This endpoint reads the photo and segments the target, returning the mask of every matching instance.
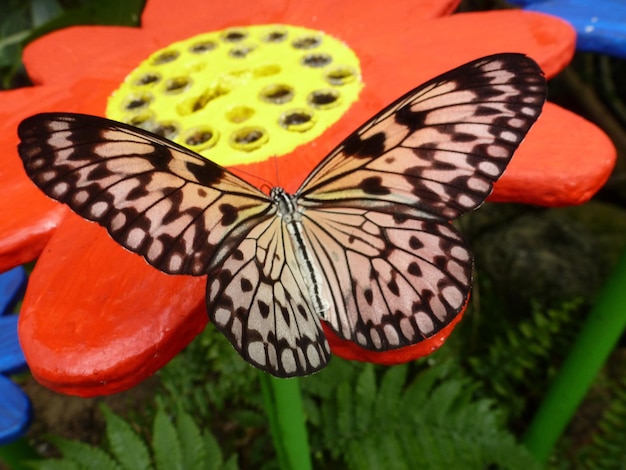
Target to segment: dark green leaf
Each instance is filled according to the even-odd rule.
[[[151,469],[150,457],[146,445],[139,435],[133,430],[130,424],[114,413],[106,406],[102,404],[101,409],[106,421],[106,432],[110,447],[112,452],[124,470],[147,470]]]

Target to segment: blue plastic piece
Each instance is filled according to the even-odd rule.
[[[575,29],[577,33],[577,50],[581,51],[601,53],[619,57],[626,58],[626,0],[508,0],[509,3],[521,6],[525,9],[544,13],[559,17],[569,22]]]
[[[22,297],[26,288],[27,278],[25,270],[20,266],[0,274],[0,315],[4,315],[10,313],[17,303]]]
[[[23,435],[27,430],[30,424],[32,417],[32,407],[29,399],[19,387],[8,378],[0,374],[0,445],[8,444]]]
[[[25,272],[22,267],[0,274],[0,445],[7,444],[20,437],[27,429],[32,418],[32,409],[30,401],[21,389],[6,376],[25,369],[27,365],[18,340],[17,331],[18,316],[10,313],[24,293],[27,280]]]

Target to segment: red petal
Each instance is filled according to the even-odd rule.
[[[514,202],[551,206],[571,205],[586,202],[603,186],[613,169],[617,158],[616,150],[608,136],[601,130],[581,117],[551,103],[546,103],[542,114],[516,153],[512,161],[500,180],[496,184],[489,201]]]
[[[21,345],[34,377],[43,384],[56,391],[84,396],[112,393],[129,388],[152,374],[166,363],[194,338],[208,322],[204,302],[206,278],[184,276],[168,276],[151,267],[141,258],[124,250],[109,238],[102,228],[71,213],[55,233],[32,273],[20,315],[19,332]]]
[[[328,327],[323,323],[325,333],[333,353],[345,359],[387,365],[394,365],[404,363],[424,357],[432,353],[437,349],[442,346],[457,324],[462,319],[466,306],[464,310],[454,318],[454,320],[433,336],[417,344],[398,349],[381,352],[367,350],[350,341],[340,338]]]
[[[262,24],[285,23],[321,29],[329,33],[340,35],[342,31],[354,31],[374,41],[377,37],[376,32],[380,29],[392,29],[397,33],[399,25],[412,25],[425,19],[452,13],[461,1],[457,0],[394,1],[393,7],[377,0],[362,0],[357,3],[351,2],[339,2],[332,0],[318,0],[314,2],[290,2],[274,0],[255,2],[244,0],[232,0],[228,2],[213,2],[209,5],[203,0],[179,0],[174,10],[168,0],[150,0],[146,6],[142,15],[142,23],[146,29],[180,31],[181,37],[187,37],[191,35],[190,31],[200,30],[205,31],[252,24]],[[400,29],[404,33],[411,33]]]

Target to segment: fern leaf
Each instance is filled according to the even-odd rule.
[[[369,428],[373,418],[373,412],[376,395],[376,386],[374,370],[371,364],[367,364],[357,378],[355,392],[355,397],[360,405],[356,423],[355,424],[358,430],[362,431]]]
[[[75,462],[69,460],[63,459],[48,459],[44,460],[27,462],[29,467],[35,470],[84,470],[85,467],[81,467],[80,465]]]
[[[611,390],[611,397],[600,418],[598,425],[599,431],[591,438],[591,443],[579,452],[578,460],[584,463],[584,468],[626,469],[626,428],[624,424],[626,420],[626,379],[622,378],[611,382],[607,388]]]
[[[111,456],[101,449],[78,441],[67,440],[57,436],[53,436],[49,439],[59,450],[62,454],[65,460],[72,461],[82,468],[87,468],[91,470],[120,470],[120,467]]]
[[[336,415],[335,420],[338,431],[343,434],[348,435],[353,431],[354,416],[353,408],[354,400],[354,396],[351,384],[344,382],[339,385],[336,396],[337,402]]]
[[[220,468],[220,470],[239,470],[239,468],[236,456],[231,456]]]
[[[377,419],[393,419],[398,416],[403,414],[403,411],[396,406],[401,397],[401,393],[406,381],[407,369],[406,365],[389,367],[384,374],[381,381],[375,403],[375,407]]]
[[[180,444],[182,465],[183,469],[199,469],[206,458],[206,449],[200,432],[190,415],[182,411],[179,411],[176,422]]]
[[[450,375],[452,369],[458,376],[460,368],[444,364],[427,369],[415,378],[411,384],[407,383],[408,368],[402,365],[387,369],[376,385],[373,373],[365,368],[356,378],[341,382],[327,400],[322,401],[322,424],[319,431],[324,434],[323,443],[333,456],[342,458],[348,469],[361,470],[376,469],[405,470],[416,468],[423,470],[448,470],[452,468],[475,469],[493,468],[530,470],[538,467],[527,452],[516,443],[511,433],[504,428],[502,414],[491,401],[476,398],[476,386],[469,378]],[[373,404],[375,409],[372,420],[362,419],[361,415],[367,416]]]
[[[161,407],[159,407],[156,414],[153,425],[152,446],[156,466],[158,470],[183,470],[180,441],[176,429],[171,421]]]
[[[110,447],[113,454],[123,469],[128,470],[151,470],[152,468],[147,447],[142,439],[132,428],[130,424],[114,413],[106,406],[102,404],[101,409],[106,421],[106,432]]]
[[[222,468],[223,464],[223,457],[222,452],[214,436],[207,430],[203,435],[203,440],[205,449],[205,453],[204,470],[218,470]]]

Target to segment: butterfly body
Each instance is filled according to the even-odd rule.
[[[282,221],[285,225],[290,237],[292,248],[296,255],[296,259],[306,287],[307,287],[312,308],[314,312],[324,318],[329,306],[328,302],[323,297],[322,291],[323,281],[317,268],[314,263],[308,247],[304,239],[304,227],[302,221],[301,209],[297,204],[297,198],[288,194],[281,187],[275,187],[271,189],[270,195],[277,207],[277,212]]]
[[[39,114],[23,121],[18,130],[22,141],[18,149],[28,175],[46,194],[69,205],[77,213],[104,226],[118,243],[143,257],[152,265],[169,274],[207,275],[207,311],[213,324],[226,335],[238,352],[252,364],[281,378],[312,373],[323,367],[330,359],[330,349],[321,324],[322,320],[338,336],[371,351],[387,351],[413,345],[436,335],[465,308],[470,291],[473,261],[466,242],[450,221],[482,204],[540,112],[545,98],[545,80],[536,62],[520,54],[499,54],[475,60],[444,74],[407,93],[365,123],[318,164],[293,196],[278,187],[266,194],[220,166],[176,144],[132,126],[92,116],[64,113]]]

